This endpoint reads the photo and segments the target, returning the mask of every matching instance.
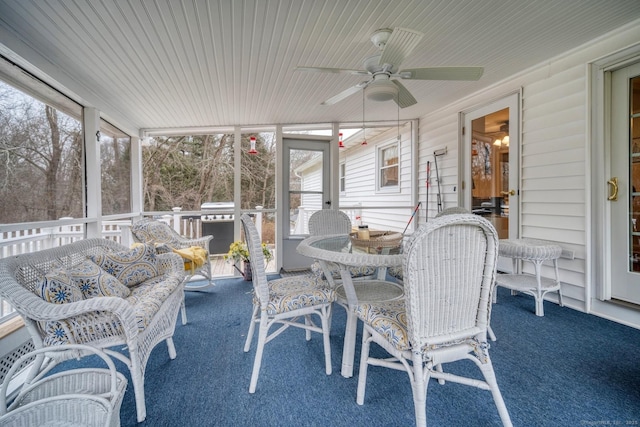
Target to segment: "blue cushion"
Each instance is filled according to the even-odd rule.
[[[117,279],[105,271],[96,264],[90,260],[86,260],[68,269],[72,280],[80,289],[85,299],[102,296],[111,296],[125,298],[130,295],[130,290]]]
[[[129,287],[134,286],[158,275],[158,269],[155,248],[150,245],[139,245],[133,249],[125,252],[100,254],[91,256],[90,259],[108,273],[112,275],[125,285]]]

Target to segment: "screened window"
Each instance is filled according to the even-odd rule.
[[[343,193],[346,191],[345,179],[346,169],[346,164],[347,163],[343,162],[339,164],[339,191]]]
[[[394,144],[381,147],[378,152],[378,160],[379,174],[378,181],[380,189],[398,188],[398,183],[399,171],[398,144],[394,142]]]
[[[0,223],[13,223],[54,220],[64,217],[82,218],[84,214],[83,203],[83,155],[82,108],[32,77],[17,72],[15,81],[0,67],[3,77],[20,86],[23,91],[0,80],[0,175]],[[39,98],[34,97],[40,88],[42,92]]]
[[[103,215],[117,214],[131,212],[131,138],[117,128],[105,121],[101,119],[100,130],[100,150],[102,201],[102,211]]]

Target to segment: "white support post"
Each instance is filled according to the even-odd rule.
[[[182,215],[180,213],[182,209],[181,207],[173,207],[172,210],[174,212],[173,219],[173,229],[180,235],[182,235],[181,230],[181,219]]]
[[[100,123],[99,111],[96,108],[90,107],[84,107],[84,130],[86,182],[86,216],[89,218],[95,218],[96,222],[87,222],[86,227],[86,237],[102,237],[102,229],[101,178],[100,149],[99,137]]]

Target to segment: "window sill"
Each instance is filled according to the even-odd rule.
[[[23,319],[18,315],[17,315],[1,323],[0,324],[0,339],[5,337],[9,335],[24,326]]]

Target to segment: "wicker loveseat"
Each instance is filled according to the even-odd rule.
[[[172,338],[178,314],[184,295],[184,268],[182,258],[174,253],[156,254],[154,248],[143,247],[144,262],[131,259],[133,264],[118,273],[118,260],[134,251],[117,243],[104,239],[86,239],[59,247],[16,256],[0,260],[0,296],[8,301],[23,318],[36,349],[65,343],[90,345],[102,349],[108,354],[124,362],[130,370],[135,395],[138,421],[143,421],[146,416],[144,388],[144,374],[147,361],[153,348],[162,341],[166,341],[170,358],[175,359],[176,353]],[[56,283],[52,276],[61,272],[75,278],[71,272],[91,268],[88,262],[100,266],[100,271],[108,276],[112,286],[114,277],[119,279],[115,285],[127,295],[103,296],[105,291],[107,295],[116,295],[107,289],[97,295],[85,294],[64,303],[56,300],[48,303],[43,295],[47,281]],[[49,293],[63,299],[77,291],[58,290]],[[134,268],[144,263],[152,265],[148,272]],[[76,352],[68,352],[59,358],[68,358],[78,356]],[[35,362],[40,365],[45,358],[42,354]],[[118,350],[125,344],[128,355]],[[81,284],[79,288],[84,292],[91,289]],[[120,346],[113,350],[107,349],[114,346]],[[97,286],[104,286],[100,280]]]

